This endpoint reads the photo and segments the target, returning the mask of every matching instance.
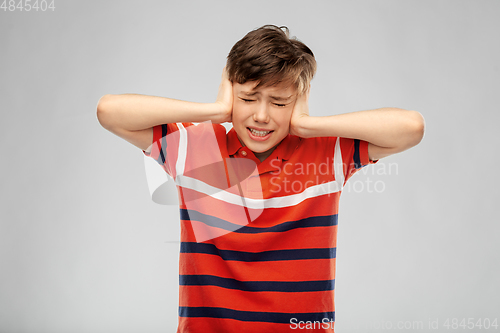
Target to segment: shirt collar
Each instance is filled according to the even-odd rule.
[[[227,134],[227,147],[228,153],[230,156],[235,154],[243,147],[240,141],[239,140],[234,128],[234,126]]]

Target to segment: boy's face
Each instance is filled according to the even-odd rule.
[[[250,81],[243,84],[233,83],[233,107],[232,120],[233,126],[242,144],[246,146],[255,153],[266,153],[273,149],[288,135],[291,116],[296,98],[296,88],[288,85],[281,85],[255,88],[258,82]]]

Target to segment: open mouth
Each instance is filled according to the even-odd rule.
[[[270,136],[273,131],[272,130],[268,131],[261,130],[257,130],[253,128],[247,127],[249,134],[252,139],[260,141],[265,140]]]

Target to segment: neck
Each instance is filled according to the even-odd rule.
[[[254,155],[262,162],[269,156],[270,156],[272,152],[273,152],[276,147],[276,146],[267,151],[259,153],[255,153],[254,151]]]

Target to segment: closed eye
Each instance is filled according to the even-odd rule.
[[[241,100],[247,103],[253,102],[256,100],[242,98],[240,97]],[[278,107],[284,107],[288,105],[286,104],[276,103],[272,103]]]

